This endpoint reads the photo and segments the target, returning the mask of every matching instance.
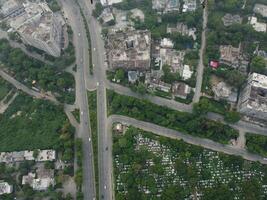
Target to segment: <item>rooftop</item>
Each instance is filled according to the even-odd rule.
[[[0,195],[4,194],[8,194],[12,193],[13,189],[13,187],[6,182],[0,181]]]
[[[118,33],[113,33],[108,35],[108,41],[107,48],[109,63],[111,68],[119,68],[132,69],[132,70],[136,69],[140,69],[147,70],[150,66],[150,55],[151,35],[149,31],[128,31],[130,32]]]
[[[222,20],[224,24],[224,26],[229,26],[233,24],[241,24],[242,22],[242,18],[238,15],[234,15],[227,13],[222,19]]]
[[[264,17],[267,17],[267,5],[261,4],[255,4],[255,6],[253,10],[254,12],[260,14]]]

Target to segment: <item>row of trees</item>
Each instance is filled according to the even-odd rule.
[[[238,137],[238,132],[230,127],[219,122],[206,119],[206,118],[198,113],[193,114],[176,111],[165,107],[156,105],[146,100],[140,100],[136,98],[126,96],[117,94],[112,91],[108,91],[108,102],[110,113],[115,114],[120,114],[132,117],[141,120],[150,122],[181,131],[188,134],[194,135],[200,137],[204,137],[223,143],[228,143],[229,140]]]

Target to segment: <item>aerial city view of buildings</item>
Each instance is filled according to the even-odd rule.
[[[234,199],[263,200],[267,198],[267,42],[267,1],[259,0],[172,0],[0,0],[0,139],[0,171],[0,200],[17,199],[25,200],[50,199],[66,200],[127,199],[171,199],[199,200]]]

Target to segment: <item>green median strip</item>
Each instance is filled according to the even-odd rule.
[[[94,158],[94,170],[95,174],[96,190],[96,196],[98,200],[99,193],[99,189],[98,191],[99,186],[98,177],[98,139],[97,120],[97,95],[96,91],[89,92],[89,90],[87,94],[88,96],[89,111],[90,121],[91,131],[93,148]]]

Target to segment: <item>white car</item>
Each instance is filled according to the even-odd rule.
[[[83,111],[81,111],[81,115],[83,115]]]
[[[78,36],[81,36],[80,32],[79,31]]]
[[[96,51],[96,48],[93,48],[94,51]]]
[[[104,189],[107,189],[107,187],[108,186],[104,185]]]
[[[90,143],[91,139],[89,136],[89,141]]]
[[[97,82],[97,86],[99,86],[99,82]]]

